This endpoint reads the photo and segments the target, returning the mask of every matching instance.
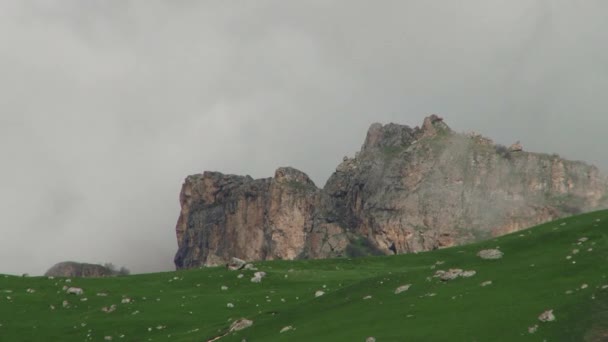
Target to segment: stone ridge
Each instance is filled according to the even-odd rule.
[[[352,158],[345,157],[322,189],[317,188],[305,173],[289,167],[277,169],[273,178],[260,179],[210,172],[186,177],[180,196],[181,211],[176,228],[179,249],[174,259],[177,269],[225,264],[233,257],[248,260],[319,258],[419,252],[466,243],[504,234],[572,214],[608,207],[608,180],[600,174],[597,168],[584,163],[564,160],[555,155],[525,152],[520,144],[510,148],[503,147],[478,134],[456,134],[437,114],[426,118],[420,128],[394,124],[371,124],[361,150]]]

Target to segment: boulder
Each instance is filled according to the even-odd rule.
[[[504,253],[501,251],[497,249],[487,249],[485,250],[481,250],[477,255],[481,258],[487,260],[493,260],[500,259],[503,257]]]

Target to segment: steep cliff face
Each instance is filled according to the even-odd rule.
[[[390,124],[372,124],[362,148],[355,158],[345,158],[332,175],[323,189],[318,189],[304,173],[291,168],[279,168],[273,178],[255,180],[251,178],[210,172],[187,177],[180,198],[182,210],[176,227],[179,249],[174,260],[178,268],[223,264],[233,256],[248,260],[319,258],[347,255],[384,254],[418,252],[470,242],[515,231],[543,222],[572,214],[606,207],[608,203],[608,182],[595,167],[583,163],[564,160],[557,156],[519,151],[521,147],[506,149],[479,135],[454,133],[439,117],[433,115],[425,119],[421,128]]]

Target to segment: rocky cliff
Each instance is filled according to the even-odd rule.
[[[224,264],[232,257],[250,260],[317,258],[418,252],[466,243],[519,230],[542,222],[577,213],[608,207],[608,179],[602,176],[597,168],[581,162],[564,160],[555,155],[525,152],[519,142],[508,148],[495,144],[489,139],[477,134],[462,134],[454,132],[436,114],[424,119],[422,127],[413,128],[395,124],[372,124],[361,150],[354,158],[345,158],[321,190],[306,175],[292,168],[279,168],[273,178],[261,179],[210,172],[186,177],[180,196],[181,210],[176,229],[179,248],[174,260],[177,268]]]

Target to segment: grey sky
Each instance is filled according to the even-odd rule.
[[[321,186],[344,155],[353,155],[360,147],[371,122],[419,124],[427,113],[440,113],[456,131],[475,130],[506,145],[520,139],[528,150],[549,152],[593,163],[608,170],[605,148],[608,107],[608,2],[601,0],[572,1],[490,0],[446,1],[260,1],[35,1],[0,1],[0,247],[0,273],[41,273],[57,261],[113,262],[139,272],[170,270],[176,246],[174,227],[179,212],[178,195],[184,176],[208,169],[267,178],[276,167],[290,165],[305,171]]]

